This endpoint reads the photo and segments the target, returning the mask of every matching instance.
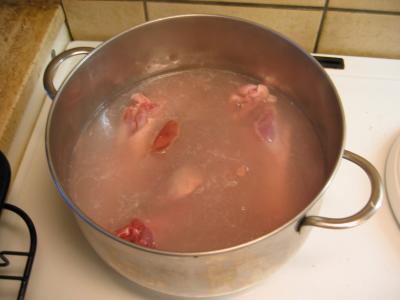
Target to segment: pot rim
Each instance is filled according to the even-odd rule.
[[[333,179],[341,163],[344,150],[344,144],[346,133],[346,125],[343,107],[339,96],[335,86],[325,70],[319,63],[302,48],[292,41],[274,30],[251,21],[236,17],[214,14],[182,14],[149,21],[130,28],[116,35],[102,43],[87,55],[76,65],[63,82],[52,103],[47,119],[45,133],[45,147],[47,160],[50,171],[51,177],[59,193],[68,206],[86,223],[94,229],[117,242],[138,250],[147,252],[153,254],[157,254],[165,256],[184,257],[197,257],[222,254],[239,250],[243,248],[259,242],[274,235],[295,223],[299,221],[298,232],[300,234],[301,219],[303,219],[307,212],[323,195]],[[128,32],[151,24],[167,22],[172,19],[184,19],[186,18],[213,18],[226,19],[249,24],[260,29],[268,31],[282,39],[309,58],[310,63],[317,67],[325,78],[329,83],[336,97],[342,121],[342,136],[340,150],[337,155],[335,164],[326,181],[322,188],[310,203],[301,210],[298,214],[276,229],[250,241],[226,248],[214,250],[194,252],[178,252],[161,250],[144,247],[119,238],[96,223],[75,205],[72,200],[68,197],[60,183],[53,164],[52,156],[50,152],[50,145],[49,141],[51,122],[54,110],[65,86],[70,79],[79,68],[91,57],[104,47]]]

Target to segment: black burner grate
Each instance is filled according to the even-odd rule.
[[[5,202],[6,197],[11,177],[11,169],[7,160],[3,153],[0,150],[0,215],[5,210],[11,211],[24,220],[25,223],[29,231],[30,237],[30,244],[29,251],[14,251],[8,250],[0,251],[0,268],[5,268],[10,265],[9,257],[14,256],[25,256],[27,258],[23,274],[19,276],[11,275],[0,275],[0,280],[16,280],[21,282],[17,298],[19,300],[24,299],[36,251],[37,241],[37,234],[33,223],[29,216],[21,209],[11,204]]]

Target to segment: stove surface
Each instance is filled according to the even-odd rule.
[[[142,288],[128,281],[107,266],[94,252],[81,234],[71,211],[59,196],[51,180],[47,165],[44,146],[45,122],[51,102],[48,98],[43,107],[17,175],[10,189],[8,201],[22,208],[31,216],[38,233],[38,248],[26,297],[30,300],[59,299],[113,299],[118,300],[131,299],[175,299]],[[217,298],[222,299],[323,299],[400,299],[400,232],[385,197],[383,206],[378,213],[365,223],[353,229],[339,230],[313,229],[304,245],[290,260],[271,276],[256,286],[238,294]],[[383,179],[386,158],[396,136],[400,135],[400,93],[400,61],[396,60],[344,57],[346,68],[343,70],[328,70],[342,100],[347,124],[346,149],[366,157],[379,171]],[[320,215],[342,218],[357,211],[367,202],[370,189],[368,179],[359,168],[344,160],[324,197]],[[23,224],[4,213],[0,222],[0,248],[21,249],[27,248],[27,233]],[[17,285],[3,280],[0,284],[0,299],[16,299]],[[65,76],[72,64],[69,60],[58,73],[58,82]],[[92,42],[72,42],[69,47],[97,45]],[[15,261],[12,267],[17,272],[22,262]]]

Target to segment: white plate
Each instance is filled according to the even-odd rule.
[[[386,162],[385,180],[387,196],[394,216],[400,226],[400,134],[396,139],[392,146],[387,159]]]

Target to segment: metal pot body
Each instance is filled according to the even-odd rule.
[[[77,218],[81,229],[86,238],[97,253],[107,264],[125,277],[140,285],[166,294],[190,297],[205,297],[222,295],[242,290],[263,280],[292,256],[305,240],[308,230],[303,230],[300,234],[295,223],[282,229],[278,233],[255,242],[250,245],[229,251],[211,252],[206,255],[171,255],[159,254],[132,247],[126,244],[117,242],[85,223],[81,218]]]
[[[56,67],[66,56],[87,52],[89,49],[75,49],[60,55],[51,62],[46,71],[44,81],[49,94],[56,96],[48,118],[46,137],[46,148],[50,170],[59,192],[75,213],[83,233],[98,254],[113,268],[136,283],[164,293],[183,296],[211,296],[229,293],[243,289],[261,280],[279,266],[299,248],[307,235],[307,230],[298,230],[303,225],[339,228],[354,226],[371,215],[380,205],[381,187],[378,175],[371,165],[363,166],[374,185],[368,208],[351,217],[337,220],[317,217],[305,217],[313,209],[314,214],[320,204],[321,196],[331,180],[343,155],[344,127],[344,118],[339,97],[327,75],[314,59],[296,45],[279,34],[255,24],[232,18],[206,15],[189,15],[158,20],[131,29],[102,44],[85,57],[69,76],[56,95],[51,79]],[[92,221],[70,200],[66,185],[68,165],[73,148],[82,129],[95,112],[114,99],[119,92],[145,78],[172,71],[203,66],[220,68],[242,73],[277,86],[293,99],[311,121],[320,140],[325,159],[326,179],[316,199],[310,199],[308,206],[295,217],[273,232],[256,240],[228,249],[199,253],[174,253],[147,249],[126,242],[105,231]]]

